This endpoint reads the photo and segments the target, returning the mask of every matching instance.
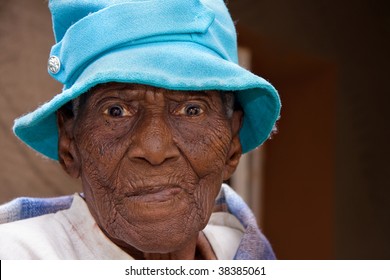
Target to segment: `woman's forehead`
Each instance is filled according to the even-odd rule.
[[[81,96],[86,99],[98,99],[107,97],[111,96],[112,97],[138,99],[144,99],[146,94],[162,94],[166,97],[170,99],[179,100],[186,100],[190,98],[200,98],[213,99],[220,96],[220,92],[216,90],[188,91],[190,90],[174,90],[156,87],[154,86],[140,84],[118,83],[109,83],[105,84],[101,84],[90,89],[88,93]]]

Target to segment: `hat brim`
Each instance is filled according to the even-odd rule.
[[[88,65],[78,76],[71,86],[34,111],[16,120],[14,126],[14,133],[29,146],[40,153],[54,160],[58,160],[58,132],[56,112],[63,105],[82,94],[95,85],[110,82],[134,83],[145,84],[175,90],[210,90],[235,91],[238,100],[244,111],[244,118],[242,127],[240,131],[240,139],[244,154],[260,145],[268,138],[279,115],[281,107],[279,97],[274,87],[267,81],[232,62],[225,60],[211,50],[198,44],[189,42],[161,42],[149,44],[135,45],[110,51]]]

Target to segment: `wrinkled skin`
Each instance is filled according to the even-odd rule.
[[[230,177],[237,165],[241,154],[241,148],[238,136],[242,115],[240,111],[234,112],[232,118],[227,117],[219,92],[214,91],[200,92],[189,92],[173,91],[149,86],[112,83],[95,88],[82,98],[76,117],[62,109],[58,111],[60,163],[71,176],[81,178],[85,199],[90,210],[98,225],[112,241],[136,258],[157,259],[179,259],[212,258],[213,252],[201,232],[207,224],[222,182]]]

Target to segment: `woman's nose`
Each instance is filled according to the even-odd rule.
[[[133,159],[142,159],[148,162],[152,165],[160,165],[169,160],[175,159],[179,157],[180,153],[173,140],[172,129],[163,113],[159,113],[151,114],[147,114],[138,122],[137,127],[133,132],[131,146],[129,150],[129,156]]]

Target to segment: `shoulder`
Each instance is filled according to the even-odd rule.
[[[61,210],[69,208],[72,202],[73,196],[65,196],[67,197],[45,198],[19,198],[0,206],[0,239],[0,259],[56,259],[60,257],[56,251],[57,244],[66,243],[67,239],[66,234],[64,234],[64,222],[60,215]]]
[[[241,197],[237,194],[227,185],[223,183],[220,194],[216,201],[216,205],[220,208],[233,215],[240,222],[244,229],[244,233],[241,240],[234,259],[274,259],[276,258],[271,245],[258,226],[254,215],[251,210]]]
[[[80,196],[76,194],[73,197],[70,208],[34,217],[7,223],[0,225],[0,259],[130,259],[132,258],[109,240],[99,228],[88,209],[88,206]]]
[[[54,214],[47,214],[41,216],[8,223],[0,225],[0,259],[40,259],[44,256],[55,259],[56,255],[52,249],[53,245],[63,238],[60,231],[61,225],[54,217]],[[53,232],[57,232],[57,234],[52,234]]]

